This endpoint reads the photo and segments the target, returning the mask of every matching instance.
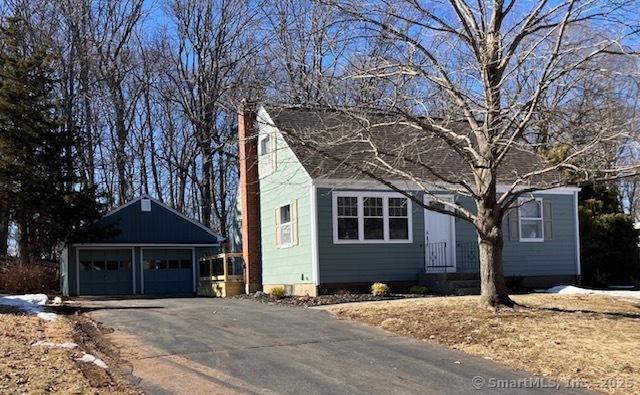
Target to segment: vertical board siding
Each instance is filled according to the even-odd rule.
[[[101,240],[92,240],[92,242],[125,243],[154,243],[183,244],[191,243],[196,244],[217,243],[217,237],[152,201],[152,208],[150,212],[141,212],[141,202],[138,201],[109,216],[105,217],[98,222],[97,226],[115,230],[114,234]]]
[[[260,203],[262,270],[263,284],[292,284],[313,283],[312,272],[311,246],[310,197],[311,179],[277,130],[271,126],[269,122],[260,122],[260,133],[272,133],[275,137],[277,166],[274,172],[260,179]],[[297,200],[297,220],[298,244],[287,248],[278,248],[276,244],[276,224],[275,216],[276,208],[289,203]]]
[[[317,193],[318,218],[317,219],[318,231],[319,275],[321,283],[356,282],[395,281],[417,281],[418,275],[424,271],[424,213],[422,208],[412,203],[413,242],[398,244],[389,243],[371,244],[333,244],[332,189],[318,188]],[[421,200],[422,194],[416,193]]]

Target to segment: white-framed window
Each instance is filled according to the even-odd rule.
[[[276,244],[278,248],[288,248],[297,245],[297,201],[293,201],[276,208],[275,216],[276,230]]]
[[[399,193],[387,192],[341,192],[333,192],[333,236],[335,244],[374,243],[412,243],[412,235],[411,200]]]
[[[275,133],[261,133],[258,138],[259,176],[261,178],[271,174],[275,171],[276,163],[276,150]]]
[[[521,242],[544,242],[544,229],[543,206],[543,200],[540,198],[533,199],[521,198],[519,201],[520,205],[519,210],[519,238]]]
[[[259,151],[259,155],[263,156],[265,155],[269,155],[271,152],[271,138],[270,134],[263,134],[260,139]]]
[[[389,227],[389,239],[394,240],[408,240],[410,232],[409,212],[409,200],[404,197],[399,198],[397,197],[388,197],[388,213],[389,217],[388,221]]]

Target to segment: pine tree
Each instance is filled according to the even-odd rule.
[[[81,226],[94,220],[99,216],[99,208],[88,192],[76,190],[68,186],[77,185],[73,169],[73,158],[64,154],[69,142],[69,132],[63,130],[57,118],[58,105],[54,95],[56,82],[46,46],[28,43],[23,22],[16,18],[10,18],[6,26],[0,29],[0,36],[3,46],[0,50],[0,196],[5,197],[4,205],[9,208],[10,217],[19,228],[18,243],[22,263],[49,257],[60,242],[71,237]]]

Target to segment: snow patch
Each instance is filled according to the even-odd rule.
[[[602,295],[616,297],[629,298],[640,299],[640,291],[622,290],[597,290],[582,288],[574,286],[566,285],[561,285],[550,288],[545,291],[548,293],[570,295],[589,295],[587,294]]]
[[[38,341],[31,346],[33,347],[37,347],[39,346],[51,348],[59,348],[72,349],[77,347],[77,344],[72,342],[56,343],[40,341]]]
[[[108,369],[108,367],[104,361],[98,358],[91,354],[85,353],[84,352],[82,357],[77,359],[79,361],[88,363],[92,363],[104,369]]]
[[[23,311],[31,315],[35,315],[44,320],[51,321],[57,319],[57,314],[44,312],[44,307],[48,301],[47,295],[43,294],[28,294],[24,295],[12,295],[0,297],[0,305],[3,305],[15,308]]]

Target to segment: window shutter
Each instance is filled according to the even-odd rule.
[[[543,210],[544,232],[544,240],[553,240],[553,225],[552,206],[552,202],[548,200],[543,200]]]
[[[519,241],[519,208],[517,207],[510,210],[509,215],[509,240],[515,241]]]
[[[291,222],[292,244],[297,246],[298,242],[298,236],[297,215],[297,200],[295,200],[291,202]]]
[[[276,233],[275,237],[276,245],[278,248],[281,244],[280,225],[280,207],[279,207],[275,209],[275,227]]]

